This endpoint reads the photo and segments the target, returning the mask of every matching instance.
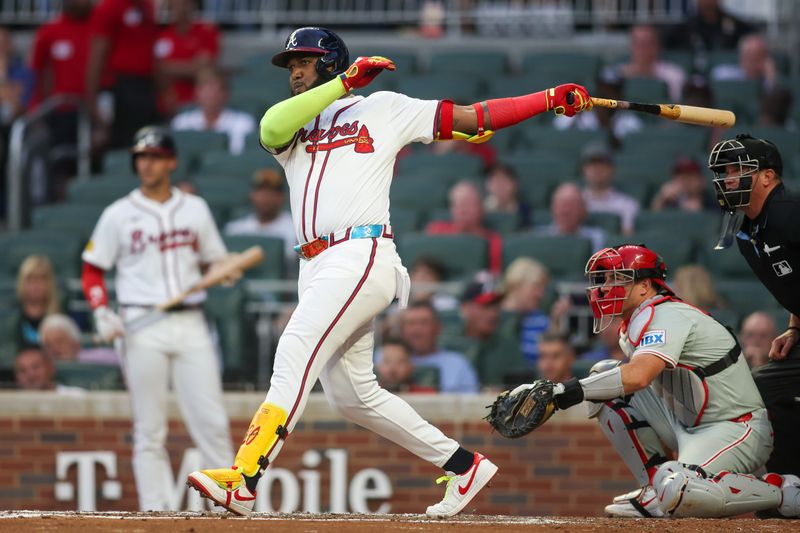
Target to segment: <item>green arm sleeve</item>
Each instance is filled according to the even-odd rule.
[[[263,116],[260,122],[260,143],[267,148],[277,148],[287,145],[292,139],[298,130],[323,111],[326,107],[346,93],[345,89],[338,76],[332,80],[305,92],[282,101],[269,108]]]

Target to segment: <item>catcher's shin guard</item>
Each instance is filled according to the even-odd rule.
[[[621,398],[604,403],[596,416],[602,430],[634,476],[640,486],[644,487],[651,484],[652,477],[655,473],[657,466],[666,460],[662,446],[658,437],[647,421],[632,407]]]
[[[660,466],[654,477],[653,485],[659,498],[659,505],[665,514],[676,517],[719,518],[733,516],[750,512],[776,508],[782,504],[782,493],[781,488],[749,475],[724,472],[714,475],[708,473],[699,467],[685,465],[677,461],[669,461]]]
[[[252,477],[263,472],[268,466],[268,456],[275,446],[278,439],[285,439],[289,432],[285,426],[287,419],[287,414],[285,410],[274,404],[264,402],[258,409],[253,418],[243,441],[237,453],[234,464],[245,476]]]

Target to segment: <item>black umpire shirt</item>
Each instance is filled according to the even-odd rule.
[[[745,217],[741,229],[737,235],[737,243],[740,251],[758,278],[784,308],[795,315],[800,316],[800,195],[786,190],[782,182],[770,192],[760,213],[754,221]]]

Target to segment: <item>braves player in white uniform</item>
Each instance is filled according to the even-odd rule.
[[[592,105],[584,88],[571,84],[524,96],[460,106],[448,101],[421,101],[393,92],[378,92],[367,97],[350,95],[351,90],[365,86],[385,69],[394,70],[394,63],[383,57],[359,58],[350,66],[346,44],[334,33],[322,28],[302,28],[289,35],[284,51],[273,57],[273,64],[287,68],[292,96],[267,110],[260,123],[260,143],[283,165],[290,188],[292,213],[302,258],[299,279],[299,303],[278,344],[273,375],[267,397],[255,415],[232,467],[191,473],[188,483],[218,504],[240,515],[252,511],[257,481],[288,438],[301,415],[312,387],[319,378],[329,401],[345,417],[381,435],[446,471],[438,481],[448,481],[443,501],[426,509],[430,516],[451,516],[461,511],[497,471],[497,467],[480,454],[468,451],[420,417],[406,402],[379,387],[373,372],[373,319],[397,297],[404,306],[409,290],[409,277],[396,251],[389,219],[389,192],[396,155],[408,143],[456,139],[487,140],[492,130],[512,125],[549,109],[571,115]]]
[[[601,428],[643,488],[617,498],[605,509],[609,515],[627,517],[721,517],[774,508],[783,516],[800,516],[800,478],[769,473],[762,481],[751,475],[763,466],[772,450],[772,430],[763,404],[734,334],[704,312],[679,300],[665,282],[667,269],[659,255],[641,245],[624,245],[599,251],[590,258],[585,269],[590,281],[588,296],[595,318],[595,333],[607,328],[615,317],[621,316],[620,345],[630,360],[625,364],[612,359],[597,363],[588,378],[557,384],[554,401],[562,409],[589,399],[589,417],[597,417]],[[677,461],[668,461],[662,442],[677,453]]]
[[[126,335],[125,324],[186,289],[201,278],[201,270],[226,258],[227,252],[204,199],[180,191],[170,185],[170,174],[177,166],[175,143],[167,131],[147,126],[137,133],[132,151],[132,164],[140,179],[140,187],[104,209],[82,256],[84,263],[82,280],[85,296],[93,309],[97,332],[106,342],[116,339],[132,404],[133,416],[133,466],[141,510],[166,510],[170,508],[171,468],[165,448],[167,429],[167,394],[171,382],[190,435],[206,461],[224,462],[233,457],[227,414],[223,407],[220,371],[201,307],[205,293],[193,294],[161,320]],[[119,315],[110,309],[103,279],[104,271],[116,268],[116,287]]]

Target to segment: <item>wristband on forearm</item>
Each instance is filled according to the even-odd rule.
[[[586,400],[608,400],[624,396],[624,390],[622,381],[621,368],[619,366],[604,372],[601,372],[580,380],[573,378],[561,384],[564,392],[555,391],[554,400],[559,409],[565,409]]]
[[[793,330],[800,334],[800,327],[796,326],[788,326],[785,331],[789,331]]]
[[[275,104],[265,112],[260,122],[260,140],[262,145],[268,148],[278,148],[287,144],[291,141],[297,131],[318,115],[334,101],[347,93],[340,77],[335,78],[319,86]]]

